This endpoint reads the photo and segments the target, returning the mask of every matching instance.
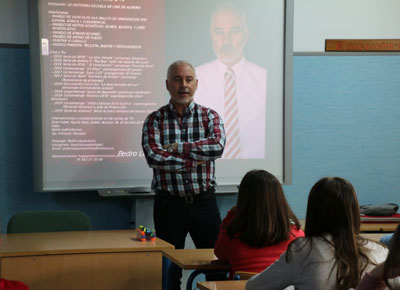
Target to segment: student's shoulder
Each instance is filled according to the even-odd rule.
[[[225,218],[223,219],[226,221],[230,223],[234,218],[235,216],[235,211],[234,209],[230,209],[227,214]]]
[[[366,240],[364,246],[367,249],[368,253],[367,253],[371,259],[378,263],[383,261],[385,260],[388,253],[388,249],[380,244],[374,241],[368,240]]]
[[[304,252],[308,254],[308,253],[313,252],[323,252],[327,251],[332,250],[332,245],[330,241],[330,237],[311,237],[313,238],[303,236],[296,239],[291,243],[291,247],[295,251]]]
[[[379,251],[388,252],[388,249],[384,246],[377,242],[370,240],[365,240],[364,243],[365,248],[372,251]]]
[[[299,229],[296,225],[292,225],[291,228],[291,232],[294,239],[297,238],[301,237],[305,237],[305,233],[304,232],[300,227]]]
[[[303,236],[300,236],[293,240],[290,244],[290,250],[296,252],[305,250],[308,251],[309,249],[309,245],[310,243],[309,239]]]
[[[295,263],[301,263],[309,259],[310,258],[310,254],[312,251],[312,247],[316,246],[315,245],[311,245],[310,241],[308,238],[304,237],[298,237],[291,241],[288,246],[287,250],[285,254],[286,259],[291,261]]]

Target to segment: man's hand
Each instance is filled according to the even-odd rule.
[[[170,153],[175,153],[177,152],[178,144],[176,143],[172,143],[170,144],[166,144],[162,146],[163,148],[164,149],[168,151]],[[205,160],[201,160],[197,162],[197,165],[201,165],[206,163],[209,161]]]
[[[170,153],[176,153],[178,146],[178,144],[177,143],[173,143],[171,144],[167,144],[163,145],[163,149],[167,150]]]

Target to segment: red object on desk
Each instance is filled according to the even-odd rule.
[[[389,216],[374,216],[360,215],[361,222],[364,223],[400,223],[400,214],[396,213],[398,214],[396,214]]]

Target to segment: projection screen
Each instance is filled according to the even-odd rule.
[[[259,168],[267,170],[274,174],[284,183],[291,183],[291,123],[293,0],[245,0],[241,1],[189,0],[66,0],[52,1],[37,0],[29,2],[29,10],[34,148],[34,186],[36,191],[80,190],[118,188],[142,191],[150,190],[152,170],[147,166],[141,146],[141,136],[143,121],[149,113],[168,103],[170,97],[165,87],[166,71],[169,64],[178,59],[187,60],[195,66],[199,83],[194,101],[214,109],[224,118],[224,107],[221,101],[220,69],[229,53],[240,57],[236,68],[239,114],[243,154],[237,159],[219,158],[216,163],[217,182],[220,187],[237,185],[248,170]]]

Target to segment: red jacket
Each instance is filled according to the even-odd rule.
[[[4,278],[0,278],[0,290],[27,290],[29,289],[24,283],[16,281],[3,279]]]
[[[271,245],[261,248],[254,248],[244,243],[238,238],[230,239],[226,232],[226,227],[234,218],[232,211],[229,211],[227,215],[222,222],[216,244],[214,250],[215,254],[220,260],[227,261],[230,266],[230,277],[232,278],[235,271],[260,272],[276,261],[287,248],[288,244],[293,240],[299,237],[304,237],[304,232],[295,226],[292,227],[292,233],[290,236],[289,240],[281,242],[277,244]]]

